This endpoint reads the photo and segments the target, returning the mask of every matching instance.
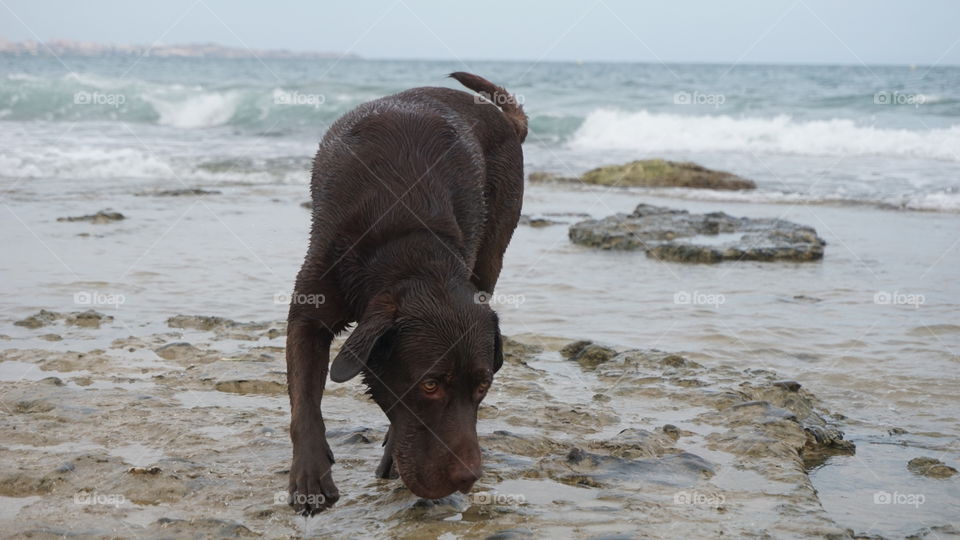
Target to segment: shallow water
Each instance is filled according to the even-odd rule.
[[[957,281],[959,215],[901,212],[862,207],[738,204],[658,199],[638,191],[534,186],[527,189],[525,214],[580,212],[597,217],[631,210],[639,202],[757,217],[780,217],[815,227],[828,244],[824,261],[809,263],[723,263],[715,266],[661,263],[640,253],[596,251],[568,243],[565,226],[517,229],[495,297],[505,333],[587,338],[614,344],[682,352],[701,363],[771,369],[813,391],[831,411],[846,415],[842,427],[859,448],[855,457],[835,457],[812,473],[826,509],[838,522],[864,534],[908,535],[930,520],[955,515],[960,508],[954,481],[917,478],[906,470],[906,461],[923,454],[954,464],[960,459],[956,375],[958,367],[960,286]],[[41,198],[22,193],[16,207],[0,215],[10,255],[2,261],[5,333],[14,338],[2,347],[41,347],[58,351],[107,345],[113,338],[167,330],[162,321],[175,313],[201,313],[243,320],[276,320],[284,317],[283,295],[288,291],[305,246],[310,212],[299,207],[304,189],[292,186],[235,186],[213,196],[170,198],[142,197],[120,189],[85,203],[72,196]],[[64,312],[93,308],[116,319],[97,332],[64,327],[62,343],[37,339],[42,332],[8,325],[41,308]],[[574,365],[546,365],[547,384],[573,402],[591,400],[577,391],[582,376]],[[283,408],[285,399],[189,391],[176,398],[202,405],[206,399],[233,400],[240,409]],[[55,217],[76,214],[78,207],[121,209],[130,219],[107,225],[56,222]],[[925,494],[922,507],[876,505],[875,490]],[[87,293],[92,305],[74,302],[77,294]],[[98,298],[117,305],[97,305]],[[890,436],[893,427],[906,431]]]

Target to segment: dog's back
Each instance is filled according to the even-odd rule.
[[[415,88],[360,105],[334,123],[323,138],[313,164],[312,189],[314,216],[311,251],[328,266],[339,260],[338,269],[352,275],[365,256],[364,246],[374,246],[412,230],[427,229],[447,242],[471,269],[476,263],[486,235],[504,233],[497,230],[511,227],[490,227],[487,222],[516,223],[522,191],[522,154],[519,146],[526,134],[526,116],[511,95],[502,89],[472,74],[456,73],[451,76],[481,92],[486,99],[458,90],[439,87]]]

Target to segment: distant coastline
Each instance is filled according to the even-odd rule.
[[[31,40],[15,42],[0,38],[0,54],[8,54],[20,56],[146,56],[168,58],[252,58],[279,59],[299,59],[360,58],[352,53],[343,54],[334,52],[302,52],[279,49],[253,49],[230,47],[213,43],[140,45],[108,44],[58,39],[42,42]]]

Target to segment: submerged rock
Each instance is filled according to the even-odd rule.
[[[585,220],[570,226],[569,237],[573,243],[604,249],[625,250],[645,250],[648,256],[667,261],[694,263],[714,263],[726,260],[774,261],[778,260],[801,261],[820,260],[823,256],[825,241],[821,239],[814,228],[779,219],[735,217],[722,212],[692,214],[687,211],[641,204],[630,214],[618,214],[598,220]]]
[[[68,325],[89,328],[99,328],[102,323],[109,322],[114,320],[113,316],[106,315],[93,310],[63,314],[41,309],[39,312],[24,319],[14,322],[14,325],[34,329],[50,325],[62,319]],[[42,338],[48,341],[60,341],[62,337],[55,334],[45,334]]]
[[[110,212],[105,210],[101,210],[95,214],[89,215],[66,217],[62,217],[57,219],[58,222],[79,222],[83,221],[92,223],[93,224],[104,224],[125,219],[126,219],[124,215],[118,212]]]
[[[919,457],[910,460],[907,465],[907,469],[915,474],[932,478],[948,478],[958,473],[957,469],[947,465],[938,459],[927,457]]]
[[[61,317],[60,314],[42,309],[37,313],[15,322],[14,325],[34,329],[42,327],[51,324]]]
[[[555,183],[572,182],[621,187],[673,187],[724,190],[747,190],[756,188],[756,184],[752,181],[724,171],[712,170],[691,162],[677,162],[660,159],[635,160],[625,164],[598,167],[588,171],[579,178],[566,177],[546,172],[533,172],[527,178],[532,182]]]
[[[521,225],[525,225],[537,228],[563,224],[563,222],[546,218],[536,217],[532,217],[528,215],[521,215],[518,223]]]
[[[754,182],[727,172],[712,170],[690,162],[677,162],[660,159],[636,160],[626,164],[600,167],[587,171],[581,178],[586,183],[610,186],[647,187],[678,187],[725,190],[741,190],[754,189],[756,186]]]
[[[287,394],[287,389],[286,385],[276,381],[260,380],[249,380],[242,379],[238,380],[226,380],[215,383],[215,389],[219,391],[240,394],[259,394],[270,395]]]
[[[285,335],[285,325],[262,322],[239,322],[216,316],[177,315],[167,319],[166,324],[172,328],[188,330],[211,331],[218,338],[234,339],[255,341],[263,337],[270,339]]]
[[[575,361],[588,368],[592,368],[610,360],[617,355],[617,351],[611,348],[588,341],[575,341],[564,347],[559,352],[568,359]]]
[[[115,318],[111,316],[103,314],[93,310],[85,310],[87,311],[71,314],[65,318],[65,322],[69,325],[91,328],[99,328],[102,323],[111,321]]]
[[[177,189],[163,190],[151,192],[143,192],[136,194],[142,196],[164,196],[168,197],[189,196],[196,196],[221,194],[221,191],[217,190],[207,190],[199,188],[183,188]]]
[[[568,177],[548,172],[538,171],[540,172],[533,172],[528,175],[528,181],[535,183],[573,183],[578,182],[581,180],[576,177]]]

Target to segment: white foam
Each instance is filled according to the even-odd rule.
[[[221,171],[210,171],[201,166],[202,160],[159,154],[131,147],[78,146],[69,148],[56,147],[23,149],[0,156],[0,178],[32,179],[37,178],[106,179],[176,179],[186,182],[198,182],[202,184],[213,184],[239,182],[263,183],[302,184],[309,181],[309,174],[300,168],[268,169],[260,168],[248,169],[243,167],[231,168]]]
[[[577,150],[634,150],[647,153],[682,151],[776,153],[825,156],[878,155],[960,161],[960,124],[949,128],[918,131],[861,126],[850,120],[797,121],[785,115],[768,118],[736,118],[729,116],[692,116],[652,113],[645,111],[631,112],[609,109],[601,109],[591,112],[567,144]]]
[[[159,124],[184,128],[197,128],[219,126],[227,123],[234,116],[240,101],[240,95],[234,91],[224,93],[206,93],[179,99],[165,99],[149,95],[143,95],[144,100],[148,102],[159,115]]]
[[[0,156],[0,176],[16,178],[80,178],[87,179],[124,177],[133,178],[149,178],[170,177],[173,171],[170,164],[151,154],[130,148],[120,148],[112,149],[97,147],[85,147],[65,149],[54,148],[30,151],[20,151],[15,154]]]
[[[904,208],[916,210],[946,211],[955,212],[960,212],[960,193],[952,193],[940,192],[913,196],[903,203]]]

